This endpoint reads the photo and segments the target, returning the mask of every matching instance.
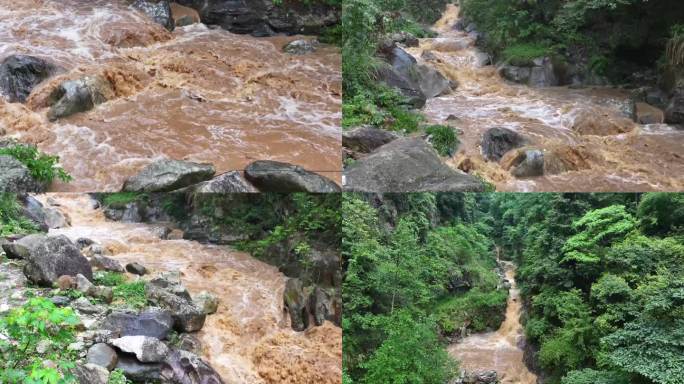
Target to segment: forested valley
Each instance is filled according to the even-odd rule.
[[[614,384],[681,383],[684,376],[684,267],[684,195],[661,193],[629,194],[495,194],[427,193],[394,195],[346,194],[343,203],[343,254],[345,274],[343,289],[344,383],[462,383],[519,382],[500,375],[491,381],[461,373],[464,363],[451,351],[476,334],[495,335],[504,320],[511,283],[502,273],[502,265],[515,265],[522,308],[519,315],[522,328],[518,343],[524,364],[538,382],[557,384]]]

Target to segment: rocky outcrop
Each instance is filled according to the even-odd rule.
[[[499,64],[498,71],[501,76],[506,79],[517,83],[529,85],[535,87],[541,87],[558,86],[560,82],[557,75],[551,58],[547,57],[541,57],[531,61],[525,65],[514,65],[507,63]]]
[[[32,177],[29,169],[21,162],[12,156],[6,155],[0,155],[0,193],[16,193],[37,192],[41,192],[44,190],[45,186],[38,182]]]
[[[107,80],[100,76],[87,76],[79,79],[63,81],[50,95],[48,102],[51,106],[47,114],[48,119],[52,121],[78,113],[90,110],[96,105],[106,102],[112,93],[111,85]]]
[[[175,27],[175,20],[172,16],[171,8],[168,0],[135,0],[132,5],[135,8],[141,11],[157,23],[163,26],[169,31],[173,31]]]
[[[87,278],[92,280],[92,269],[87,259],[83,256],[78,248],[65,236],[50,237],[43,235],[30,235],[18,241],[23,246],[27,249],[23,256],[27,263],[24,268],[24,272],[28,279],[37,284],[43,286],[51,287],[61,275],[75,276],[81,274]]]
[[[302,282],[298,279],[288,279],[286,285],[284,293],[284,304],[287,309],[290,316],[291,326],[295,331],[303,331],[307,329],[309,325],[309,315],[306,296]]]
[[[528,141],[521,135],[511,129],[500,127],[495,127],[487,130],[483,136],[481,146],[483,157],[487,160],[498,161],[502,158],[504,154],[513,149],[521,147]]]
[[[676,88],[673,93],[673,95],[666,109],[665,114],[665,121],[669,124],[684,124],[684,88]]]
[[[370,126],[364,126],[348,131],[344,131],[342,135],[342,144],[344,147],[360,153],[369,153],[386,144],[399,138],[399,136],[392,132]]]
[[[203,164],[185,161],[164,159],[151,163],[136,175],[129,178],[125,182],[122,190],[128,192],[169,192],[211,179],[215,173],[215,168],[210,164]]]
[[[277,4],[271,0],[244,0],[240,1],[228,0],[176,0],[179,4],[197,9],[204,24],[217,25],[233,33],[250,34],[254,36],[269,36],[277,33],[296,34],[311,34],[318,35],[326,28],[338,24],[341,18],[341,6],[321,1],[310,2],[287,0]]]
[[[298,166],[281,162],[263,160],[265,161],[256,161],[248,165],[245,170],[245,177],[249,181],[262,192],[276,192],[283,193],[298,192],[321,193],[330,193],[339,192],[340,188],[335,182],[317,174],[306,170]]]
[[[403,49],[397,46],[394,46],[383,53],[389,65],[379,67],[377,75],[379,80],[389,87],[397,89],[402,95],[406,97],[411,105],[417,108],[422,108],[428,98],[435,97],[450,92],[453,84],[438,71],[432,67],[423,64],[419,64],[416,59]]]
[[[181,283],[179,273],[164,273],[148,282],[145,287],[145,293],[148,300],[154,304],[169,311],[174,320],[174,328],[179,331],[186,332],[192,332],[199,331],[203,326],[206,319],[206,314],[193,302],[191,297],[187,290]]]
[[[56,73],[60,69],[55,65],[50,63],[40,58],[26,55],[12,55],[5,58],[0,65],[0,94],[4,95],[10,103],[19,102],[24,103],[35,86]]]
[[[435,150],[421,138],[401,138],[379,148],[373,153],[349,166],[344,172],[345,191],[389,193],[394,192],[409,192],[430,191],[453,192],[474,192],[483,191],[485,187],[482,181],[475,177],[450,168],[442,162]]]

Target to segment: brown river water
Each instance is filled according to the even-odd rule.
[[[473,37],[453,28],[459,18],[459,7],[450,4],[443,16],[433,27],[440,34],[435,38],[421,39],[420,47],[408,49],[420,62],[423,51],[430,51],[438,59],[427,62],[458,83],[458,88],[449,94],[428,100],[424,112],[432,123],[443,123],[451,114],[458,119],[448,123],[462,130],[460,149],[449,162],[451,166],[478,173],[504,191],[617,191],[682,190],[684,186],[684,153],[684,131],[664,124],[639,125],[626,118],[620,111],[626,105],[629,91],[611,88],[590,87],[581,89],[565,87],[534,88],[505,81],[498,74],[494,66],[477,67],[475,58],[478,51]],[[480,152],[480,140],[485,130],[497,126],[512,129],[530,138],[533,146],[552,152],[572,166],[574,170],[558,174],[525,179],[515,179],[496,162],[486,162]],[[580,127],[584,130],[603,130],[629,132],[604,136],[580,135],[574,127]]]
[[[213,163],[219,172],[243,169],[250,161],[268,159],[294,163],[338,181],[341,161],[341,55],[338,48],[323,45],[313,54],[294,56],[282,52],[283,45],[302,36],[255,38],[195,24],[169,32],[140,13],[126,6],[125,1],[31,0],[0,0],[0,60],[12,54],[28,54],[47,59],[64,68],[63,73],[37,86],[25,105],[8,103],[0,97],[0,125],[9,135],[38,145],[41,150],[61,156],[61,165],[75,177],[70,184],[54,184],[53,191],[111,191],[120,189],[125,179],[153,160],[165,157]],[[52,122],[46,118],[46,97],[62,80],[81,77],[85,74],[105,76],[114,87],[114,97],[90,111]]]
[[[226,246],[205,245],[188,240],[162,240],[154,233],[155,225],[107,221],[101,209],[93,209],[93,202],[88,195],[66,194],[49,194],[37,197],[45,204],[49,204],[48,199],[71,218],[71,227],[50,230],[51,235],[63,234],[75,241],[78,237],[87,237],[103,245],[109,255],[122,263],[139,262],[155,272],[181,271],[182,282],[193,295],[205,290],[218,296],[220,300],[218,313],[209,316],[199,335],[203,345],[203,355],[227,383],[244,384],[341,384],[342,330],[329,322],[301,333],[290,329],[289,318],[283,306],[283,294],[286,278],[277,268],[259,261],[245,253],[236,251]]]
[[[511,284],[504,322],[497,331],[469,336],[457,343],[451,344],[448,348],[449,354],[458,360],[461,368],[469,372],[487,370],[495,370],[503,384],[534,384],[538,381],[536,375],[529,371],[523,361],[523,351],[520,346],[524,336],[520,318],[522,305],[519,292],[515,282],[515,266],[508,262],[503,262],[506,277]]]

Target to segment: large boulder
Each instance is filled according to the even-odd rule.
[[[89,349],[86,356],[86,361],[90,364],[98,365],[105,368],[110,371],[114,369],[118,361],[118,357],[115,350],[111,348],[111,347],[104,343],[97,343],[92,346]]]
[[[162,377],[167,380],[174,383],[191,384],[222,384],[224,383],[221,377],[211,366],[198,356],[190,352],[183,350],[173,350],[166,359],[162,372]]]
[[[46,215],[45,210],[41,202],[29,194],[17,195],[17,200],[21,206],[21,216],[27,219],[31,222],[41,231],[45,232],[49,229],[46,220]]]
[[[556,74],[552,60],[548,57],[541,57],[526,63],[518,63],[523,65],[515,65],[508,63],[501,64],[498,68],[499,74],[504,78],[511,81],[536,87],[542,87],[557,86],[560,82]]]
[[[630,118],[597,113],[595,111],[587,110],[585,111],[580,111],[575,117],[572,124],[572,129],[582,135],[588,135],[603,136],[616,135],[633,131],[636,127],[635,123]]]
[[[297,192],[322,193],[332,193],[340,191],[340,187],[333,181],[317,174],[306,170],[298,166],[281,162],[265,160],[250,163],[245,170],[245,177],[262,192],[278,192],[282,193]]]
[[[171,8],[168,0],[137,0],[131,5],[135,8],[141,11],[157,23],[163,26],[169,31],[173,31],[175,27],[175,20],[172,16]]]
[[[344,147],[362,153],[369,153],[378,148],[386,144],[399,138],[399,136],[392,132],[369,126],[364,126],[348,131],[344,131],[342,135],[342,143]]]
[[[243,177],[239,171],[231,171],[217,176],[210,180],[192,186],[191,188],[194,193],[256,193],[259,191],[247,181]]]
[[[373,153],[349,166],[344,173],[345,191],[368,192],[417,192],[422,191],[449,192],[479,192],[484,191],[485,187],[482,181],[475,177],[451,168],[442,162],[439,156],[432,147],[421,138],[401,138],[379,148]]]
[[[452,87],[452,83],[433,67],[418,63],[416,59],[403,49],[397,46],[393,46],[385,55],[390,65],[379,68],[378,74],[379,80],[383,82],[388,86],[396,89],[409,99],[410,104],[418,108],[422,107],[425,103],[426,99],[438,96],[451,91]]]
[[[91,265],[96,268],[101,270],[122,273],[124,272],[124,268],[119,261],[106,256],[98,255],[93,255],[91,259]]]
[[[664,123],[665,119],[665,115],[663,111],[656,107],[643,102],[637,102],[635,104],[633,117],[634,121],[640,124],[659,124]]]
[[[183,6],[174,2],[170,4],[171,12],[176,27],[181,27],[193,24],[200,23],[200,18],[199,13],[193,8]]]
[[[123,191],[130,192],[169,192],[201,182],[211,179],[215,173],[215,168],[210,164],[206,164],[177,160],[162,159],[151,163],[136,175],[126,180],[123,187]]]
[[[52,237],[43,236],[41,239],[36,237],[28,247],[28,256],[24,258],[27,262],[24,268],[24,272],[28,279],[37,284],[43,286],[52,286],[60,276],[65,275],[75,276],[81,274],[91,280],[92,278],[92,269],[88,261],[81,253],[77,246],[72,243],[66,236],[61,235]]]
[[[12,156],[6,155],[0,155],[0,193],[14,193],[37,192],[43,192],[44,186],[39,183],[32,177],[29,169],[21,162]]]
[[[5,58],[0,65],[0,93],[7,97],[9,102],[25,102],[34,87],[57,72],[59,68],[55,65],[48,62],[40,58],[26,55],[12,55]]]
[[[194,8],[199,12],[202,22],[219,26],[234,33],[262,36],[272,35],[278,33],[312,35],[318,35],[327,27],[337,25],[341,17],[341,7],[328,2],[288,2],[284,5],[275,3],[271,0],[177,0],[176,2],[182,5]]]
[[[315,52],[319,43],[317,40],[302,39],[298,39],[288,43],[283,47],[283,51],[290,54],[297,55],[302,55],[310,53]]]
[[[110,83],[102,77],[98,76],[87,76],[79,79],[63,81],[50,95],[49,100],[51,106],[47,114],[48,119],[52,121],[78,113],[87,111],[91,109],[96,105],[106,102],[112,91]]]
[[[125,336],[110,341],[110,345],[115,347],[124,352],[134,354],[139,361],[145,363],[151,363],[162,362],[170,352],[167,346],[158,339],[146,336]]]
[[[481,144],[482,154],[486,160],[499,161],[504,154],[513,149],[521,147],[528,141],[520,134],[510,129],[501,127],[495,127],[489,129],[484,133]]]
[[[162,340],[167,338],[173,326],[173,317],[169,311],[156,308],[148,308],[139,313],[117,311],[112,313],[105,318],[100,326],[100,328],[112,331],[114,335],[119,337],[132,336],[147,336],[156,338]]]
[[[71,222],[70,218],[59,210],[54,208],[44,208],[45,218],[45,222],[47,226],[51,229],[63,228],[71,226]]]
[[[332,296],[323,289],[317,286],[310,294],[309,305],[310,311],[313,316],[314,322],[317,326],[321,326],[325,320],[336,321],[335,316],[335,311],[333,307]]]
[[[290,316],[292,329],[296,331],[303,331],[307,329],[309,325],[309,315],[306,296],[302,282],[298,279],[292,278],[287,280],[284,292],[284,303]]]
[[[192,332],[199,331],[203,326],[206,319],[206,313],[193,302],[187,290],[180,282],[179,274],[164,274],[149,281],[145,288],[146,297],[151,302],[160,307],[169,311],[174,319],[174,328],[179,331],[184,332]]]
[[[219,303],[219,298],[215,295],[206,291],[202,291],[197,295],[193,298],[193,302],[207,315],[212,314],[217,312]]]

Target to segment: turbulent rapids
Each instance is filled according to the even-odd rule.
[[[95,209],[88,195],[57,194],[40,197],[44,203],[56,206],[71,219],[71,227],[50,230],[50,235],[65,235],[74,241],[81,237],[87,237],[103,245],[107,254],[123,263],[138,262],[148,267],[154,272],[181,271],[182,281],[193,295],[201,291],[207,291],[220,297],[219,312],[208,317],[205,325],[200,332],[204,356],[226,383],[258,384],[263,383],[310,383],[339,384],[341,380],[341,356],[342,340],[341,329],[327,322],[322,326],[312,328],[304,332],[294,332],[289,325],[290,320],[283,308],[283,294],[286,278],[277,268],[256,260],[249,255],[224,246],[205,245],[185,240],[160,240],[154,225],[111,222],[106,220],[101,209]]]
[[[0,0],[0,60],[13,54],[31,55],[46,60],[60,68],[57,74],[35,88],[25,104],[11,103],[0,97],[0,129],[24,142],[36,144],[42,151],[60,156],[61,164],[75,179],[69,184],[55,184],[51,189],[59,191],[119,191],[124,180],[154,160],[166,157],[215,164],[218,173],[243,169],[251,161],[269,159],[293,163],[337,180],[341,161],[340,149],[341,57],[338,49],[321,44],[313,54],[293,55],[283,53],[282,46],[302,36],[254,38],[195,23],[169,31],[123,1],[32,0],[24,1]],[[48,97],[62,81],[97,75],[107,80],[111,89],[106,101],[93,109],[51,122],[46,116]]]
[[[507,280],[511,283],[504,322],[496,332],[477,334],[464,338],[463,340],[448,347],[449,353],[458,360],[461,368],[469,372],[475,371],[492,370],[497,372],[503,383],[518,384],[535,384],[537,379],[535,375],[528,370],[523,360],[523,351],[520,346],[523,339],[523,331],[520,322],[521,308],[522,306],[519,293],[515,281],[515,266],[507,262],[503,262]]]
[[[428,100],[424,112],[433,123],[447,122],[462,130],[460,151],[449,161],[451,165],[467,171],[475,171],[496,185],[498,190],[513,191],[621,191],[680,190],[684,187],[681,176],[684,172],[681,149],[684,144],[684,133],[671,126],[660,124],[639,125],[633,122],[622,111],[627,107],[629,92],[621,89],[592,87],[580,89],[565,87],[533,88],[507,82],[500,77],[494,66],[477,65],[482,53],[475,46],[475,36],[455,29],[460,16],[458,6],[450,5],[434,28],[440,34],[435,38],[422,39],[419,47],[407,49],[419,60],[432,64],[459,86],[451,93]],[[500,164],[485,161],[479,147],[483,133],[491,127],[505,127],[530,138],[530,146],[542,149],[551,167],[563,171],[527,179],[515,179]]]

